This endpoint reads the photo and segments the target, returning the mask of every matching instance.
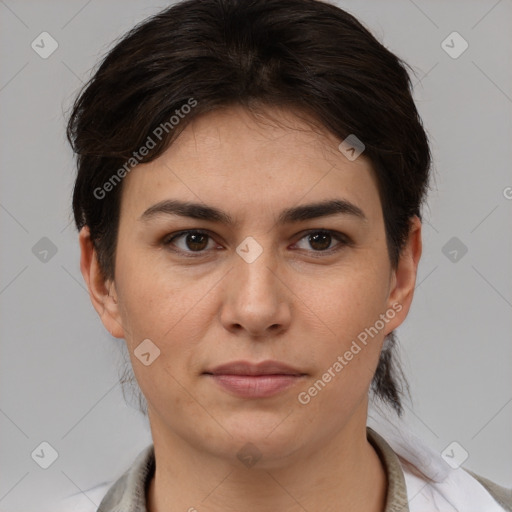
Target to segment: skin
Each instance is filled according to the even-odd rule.
[[[150,425],[155,448],[156,470],[146,501],[151,512],[195,510],[212,512],[285,510],[290,512],[343,510],[376,512],[384,510],[387,484],[384,468],[366,437],[368,392],[385,336],[405,320],[411,304],[421,250],[421,222],[412,217],[410,233],[396,269],[392,269],[387,252],[383,217],[374,170],[364,153],[352,162],[337,149],[341,141],[323,129],[316,129],[291,111],[273,109],[256,118],[241,107],[231,107],[194,118],[168,150],[152,162],[137,166],[124,178],[114,280],[104,280],[86,227],[80,232],[81,268],[93,304],[109,333],[126,341],[137,380],[147,400]],[[307,374],[296,385],[270,398],[241,399],[225,392],[202,372],[233,360],[261,361],[269,359],[285,362]],[[312,386],[363,331],[394,305],[401,304],[401,310],[306,406],[298,402],[297,395]],[[147,208],[167,198],[205,203],[228,212],[237,222],[234,226],[164,214],[145,222],[139,218]],[[335,198],[351,201],[365,213],[366,221],[349,214],[333,215],[280,226],[275,221],[284,208]],[[212,236],[203,240],[198,258],[188,258],[161,242],[167,235],[188,229],[203,229]],[[334,236],[325,243],[340,250],[322,252],[305,230],[326,229],[346,234],[353,243],[340,245]],[[147,367],[134,356],[135,348],[147,337],[160,349],[160,355]],[[264,250],[256,260],[248,264],[235,250],[250,235]],[[238,461],[237,452],[248,442],[255,444],[262,457],[250,468]],[[196,247],[183,236],[173,241],[175,250],[191,253]]]

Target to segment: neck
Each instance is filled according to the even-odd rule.
[[[174,434],[159,435],[158,420],[150,416],[155,450],[156,468],[148,490],[147,505],[149,512],[175,512],[179,511],[224,512],[247,510],[249,503],[251,512],[262,512],[270,510],[282,510],[288,512],[305,512],[350,510],[354,512],[383,512],[386,497],[387,483],[385,471],[378,456],[366,437],[366,415],[359,420],[351,421],[325,444],[319,443],[314,446],[302,447],[286,457],[263,463],[264,456],[251,467],[246,467],[233,457],[220,458],[217,454],[208,453],[193,446]]]

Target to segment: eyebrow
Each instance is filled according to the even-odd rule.
[[[148,221],[153,218],[162,215],[174,215],[196,219],[220,223],[233,227],[236,223],[232,217],[227,213],[217,208],[198,203],[178,201],[179,200],[163,200],[148,208],[138,219],[142,221]],[[363,211],[356,205],[346,200],[340,199],[334,199],[290,208],[283,210],[278,217],[277,224],[280,225],[299,222],[322,217],[341,214],[352,216],[360,220],[367,222],[367,218]]]

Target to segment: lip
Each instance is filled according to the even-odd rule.
[[[204,375],[210,378],[225,391],[238,397],[249,398],[264,398],[272,396],[284,391],[299,382],[306,374],[297,369],[283,363],[276,361],[266,361],[259,363],[252,363],[244,361],[237,361],[218,366],[211,370],[204,372]]]
[[[216,384],[226,391],[238,397],[247,398],[264,398],[273,396],[288,389],[302,379],[302,376],[296,375],[261,375],[257,376],[237,375],[215,375],[209,374],[207,376],[213,379]]]
[[[295,376],[305,375],[303,372],[284,363],[277,361],[268,360],[258,363],[253,363],[246,361],[235,361],[218,366],[205,372],[206,374],[221,375],[238,375],[251,376],[274,375],[297,375]]]

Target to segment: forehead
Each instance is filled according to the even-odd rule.
[[[292,205],[302,200],[309,202],[331,196],[350,198],[352,202],[380,204],[375,174],[370,160],[363,154],[351,161],[339,149],[340,140],[325,129],[314,125],[305,117],[292,111],[275,109],[251,113],[241,107],[229,107],[198,116],[192,120],[164,153],[150,163],[137,165],[125,178],[123,188],[122,211],[142,212],[148,205],[174,197],[211,204],[215,202],[224,209],[229,205],[262,213],[261,208],[282,209],[284,199]]]
[[[238,104],[202,114],[193,119],[168,150],[176,159],[183,155],[187,158],[199,158],[204,161],[215,155],[218,158],[227,157],[230,161],[234,159],[238,160],[256,156],[258,161],[283,155],[295,160],[304,159],[318,162],[324,160],[332,165],[341,164],[339,145],[340,140],[317,122],[304,113],[283,108],[271,107],[261,107],[254,111],[249,111]],[[354,168],[367,166],[371,163],[363,156],[354,163]]]

